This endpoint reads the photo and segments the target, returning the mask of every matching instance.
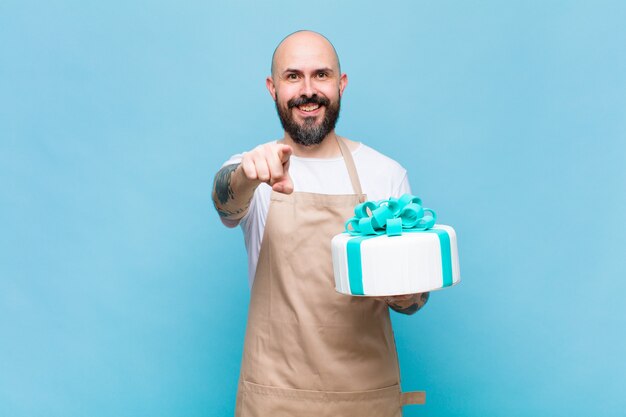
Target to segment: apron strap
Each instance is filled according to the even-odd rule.
[[[412,392],[405,392],[401,393],[401,402],[402,406],[407,405],[421,404],[425,404],[425,399],[426,395],[425,391],[414,391]]]
[[[338,136],[336,136],[337,141],[345,163],[347,168],[354,192],[359,196],[359,201],[365,201],[365,197],[363,194],[359,178],[354,162],[351,151],[348,148],[346,144],[343,139]]]

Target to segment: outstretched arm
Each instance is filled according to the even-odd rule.
[[[293,190],[293,185],[288,173],[289,159],[293,150],[289,146],[276,143],[261,145],[249,152],[245,153],[240,164],[228,165],[221,168],[215,176],[212,196],[215,207],[221,217],[227,220],[236,221],[240,220],[246,213],[255,190],[261,182],[269,183],[275,191],[290,194]]]

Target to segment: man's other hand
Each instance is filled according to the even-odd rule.
[[[429,299],[429,292],[420,293],[382,297],[377,298],[385,302],[396,312],[409,315],[413,314],[423,307]]]

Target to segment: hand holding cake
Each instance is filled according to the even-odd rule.
[[[413,314],[419,310],[425,305],[429,298],[429,292],[422,293],[419,293],[402,295],[383,297],[374,297],[386,303],[390,307],[396,311],[407,315]]]

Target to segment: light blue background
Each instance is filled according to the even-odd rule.
[[[48,1],[4,1],[0,10],[0,417],[225,416],[232,413],[249,297],[241,231],[222,228],[208,196],[213,174],[228,156],[282,135],[273,105],[264,85],[274,47],[283,36],[302,27],[318,30],[334,41],[349,79],[337,132],[370,145],[400,161],[409,170],[413,191],[458,231],[463,283],[459,286],[433,295],[426,309],[412,317],[393,315],[405,389],[426,389],[428,405],[405,408],[406,416],[624,416],[626,383],[626,214],[626,3],[619,1],[371,1],[262,2]]]

